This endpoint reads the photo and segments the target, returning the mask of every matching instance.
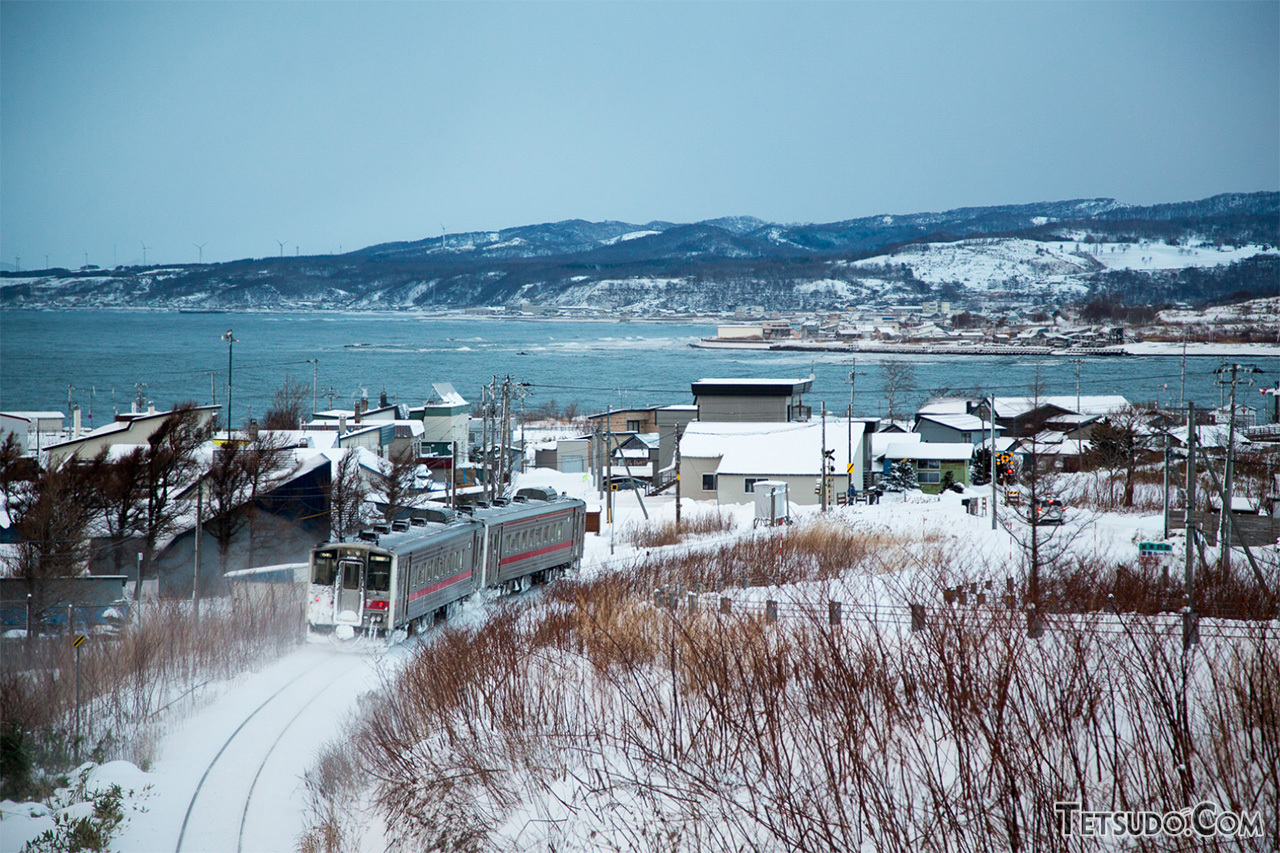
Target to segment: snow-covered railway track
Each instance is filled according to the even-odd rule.
[[[332,710],[317,702],[346,677],[363,676],[367,668],[366,655],[319,652],[321,659],[289,678],[246,714],[212,757],[194,788],[177,836],[175,853],[288,850],[294,848],[296,827],[301,825],[301,816],[282,813],[280,804],[293,800],[301,785],[301,770],[309,763],[318,744],[307,725],[299,725],[310,710],[325,730],[330,729]],[[351,691],[343,691],[337,704],[345,704]]]

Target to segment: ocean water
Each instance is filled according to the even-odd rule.
[[[418,405],[432,396],[432,382],[450,382],[467,400],[478,401],[481,387],[497,374],[528,385],[526,407],[574,402],[584,411],[693,402],[689,384],[703,378],[816,377],[805,403],[843,413],[850,401],[849,372],[854,371],[855,414],[884,415],[884,362],[909,361],[915,369],[915,390],[905,396],[908,409],[940,389],[1024,396],[1039,378],[1045,394],[1075,395],[1078,366],[1063,357],[807,354],[694,349],[688,344],[716,331],[708,324],[440,317],[401,313],[256,313],[190,314],[138,311],[10,311],[0,313],[0,409],[69,411],[68,398],[98,427],[139,396],[163,409],[184,400],[225,405],[229,352],[222,334],[233,330],[233,399],[235,422],[262,415],[287,375],[315,389],[319,407],[349,406],[364,393],[375,405],[384,390],[392,401]],[[1083,358],[1078,375],[1081,394],[1121,394],[1133,401],[1179,403],[1184,365],[1180,356]],[[1214,383],[1217,358],[1188,358],[1185,365],[1185,398],[1201,405],[1219,405],[1223,390]]]

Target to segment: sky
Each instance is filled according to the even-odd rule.
[[[0,4],[0,269],[142,263],[175,263],[346,251],[372,244],[568,219],[687,222],[736,214],[783,222],[818,222],[986,205],[1098,197],[1139,204],[1192,200],[1224,192],[1280,191],[1280,2],[966,2],[88,3],[3,0]]]

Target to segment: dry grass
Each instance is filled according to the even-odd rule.
[[[663,521],[653,521],[630,524],[623,532],[624,540],[637,548],[654,548],[676,544],[688,537],[728,532],[734,529],[734,521],[731,515],[707,511],[683,516],[678,526],[674,519]]]
[[[25,778],[7,772],[4,782],[5,795],[29,796],[42,794],[41,766],[50,773],[91,755],[98,761],[124,757],[146,769],[153,756],[161,712],[190,703],[203,684],[229,677],[273,659],[301,641],[301,598],[291,592],[250,605],[233,608],[226,602],[206,602],[197,624],[185,602],[143,602],[135,619],[116,634],[94,634],[80,649],[81,697],[81,727],[78,738],[74,728],[76,693],[76,653],[67,635],[7,641],[0,665],[0,718],[23,752],[37,764]]]
[[[1055,832],[1054,802],[1082,800],[1091,808],[1173,810],[1204,800],[1269,816],[1266,839],[1197,841],[1199,850],[1240,850],[1280,845],[1280,640],[1273,621],[1237,622],[1231,632],[1202,628],[1202,642],[1186,653],[1167,620],[1099,613],[1061,618],[1041,640],[1029,639],[1020,612],[936,607],[919,633],[889,622],[787,618],[770,625],[757,615],[658,609],[647,600],[655,580],[710,585],[764,574],[791,582],[853,571],[879,572],[881,558],[852,531],[831,528],[722,547],[706,554],[655,559],[613,574],[551,586],[538,607],[504,606],[480,628],[443,631],[376,695],[350,737],[374,768],[372,799],[401,849],[736,850],[872,849],[889,851],[1080,850]],[[1147,850],[1182,850],[1183,838],[1143,842]],[[960,574],[941,550],[929,562],[933,569]]]

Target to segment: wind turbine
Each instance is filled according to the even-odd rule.
[[[446,245],[445,237],[446,231],[445,225],[441,222],[442,238],[442,251],[445,249]]]
[[[198,244],[193,244],[199,251],[199,263],[203,264],[202,263],[202,257],[203,247],[208,244],[206,240],[206,243]]]
[[[148,247],[145,244],[145,242],[142,242],[142,250],[143,252],[142,263],[144,267],[147,263],[146,258],[146,252]]]
[[[288,241],[282,241],[279,240],[275,241],[279,244],[280,250],[280,257],[283,257],[283,246]]]

